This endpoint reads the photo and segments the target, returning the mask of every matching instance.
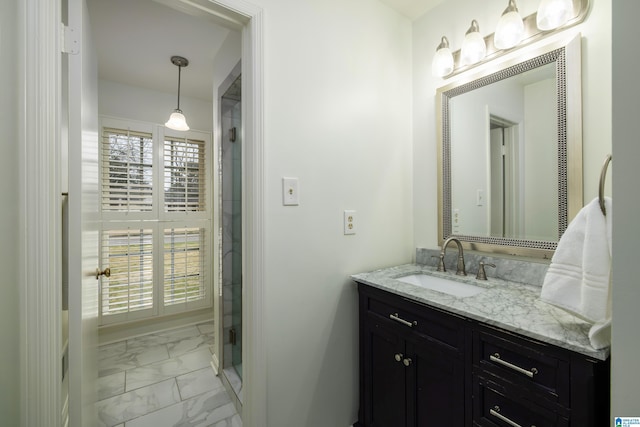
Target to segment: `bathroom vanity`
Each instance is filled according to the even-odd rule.
[[[472,426],[495,427],[597,427],[609,425],[610,377],[609,349],[593,349],[587,336],[591,325],[539,299],[544,273],[562,235],[583,204],[582,159],[581,41],[579,34],[526,50],[491,67],[467,73],[436,90],[436,127],[438,134],[438,243],[442,248],[439,255],[418,249],[415,263],[351,276],[359,290],[360,404],[358,427],[455,427]],[[466,270],[476,274],[481,265],[494,267],[486,281],[439,271],[428,263],[456,265],[455,259],[445,260],[446,246],[453,239],[458,247],[457,271],[465,272],[463,249],[477,251]],[[532,179],[525,171],[548,170]],[[503,259],[491,258],[500,253]],[[535,146],[539,153],[528,150]]]
[[[450,277],[452,273],[441,274],[426,266],[407,265],[351,276],[358,283],[360,319],[360,406],[358,427],[441,426],[541,427],[554,426],[603,426],[609,423],[609,351],[592,349],[587,338],[588,325],[568,314],[538,300],[539,287],[496,279],[476,284],[471,275],[461,280],[484,288],[481,293],[462,298],[397,280],[417,272]]]

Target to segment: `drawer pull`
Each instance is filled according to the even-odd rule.
[[[492,355],[490,355],[490,360],[497,363],[523,374],[529,376],[527,377],[533,378],[538,372],[537,368],[532,368],[529,370],[524,369],[520,367],[505,361],[501,359],[499,353],[495,353]]]
[[[401,362],[404,356],[402,353],[396,353],[394,357],[396,362]]]
[[[522,426],[506,417],[500,414],[500,410],[499,406],[495,405],[493,409],[490,409],[490,414],[495,417],[508,424],[514,427],[522,427]],[[531,427],[535,427],[535,425],[531,425]]]
[[[410,322],[399,317],[398,313],[394,313],[389,316],[390,318],[391,319],[404,325],[410,327],[414,327],[412,326],[417,325],[417,321],[411,322]]]

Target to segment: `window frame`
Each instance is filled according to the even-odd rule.
[[[153,308],[131,312],[103,315],[102,285],[100,281],[99,304],[99,325],[103,326],[182,313],[205,308],[213,307],[214,270],[213,263],[214,252],[212,227],[214,212],[213,199],[214,185],[213,181],[214,151],[211,133],[193,130],[183,132],[171,130],[161,125],[140,121],[104,116],[100,116],[98,179],[98,190],[100,194],[100,216],[101,220],[99,254],[102,269],[110,266],[103,264],[103,231],[111,230],[142,229],[151,229],[153,238]],[[147,212],[126,212],[104,211],[102,207],[104,162],[103,164],[103,136],[105,128],[151,133],[152,137],[152,210]],[[204,228],[204,256],[203,269],[205,288],[204,298],[194,301],[179,303],[164,307],[164,250],[163,246],[164,230],[171,228]],[[165,211],[164,194],[164,151],[165,137],[204,141],[204,211]]]

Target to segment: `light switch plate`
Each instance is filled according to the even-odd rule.
[[[299,191],[298,178],[294,177],[283,177],[282,181],[283,185],[283,206],[295,206],[299,205]]]

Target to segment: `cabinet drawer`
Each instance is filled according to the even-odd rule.
[[[570,405],[570,361],[563,358],[549,346],[539,344],[510,335],[506,336],[496,333],[489,333],[481,330],[474,333],[474,364],[481,369],[503,378],[547,399],[566,406]]]
[[[480,376],[474,376],[473,383],[474,394],[473,409],[473,422],[475,426],[498,427],[569,427],[569,419],[550,409],[539,406],[533,401],[524,396],[516,389],[512,389],[486,379]]]
[[[409,331],[450,346],[456,349],[461,349],[464,343],[462,319],[450,314],[406,300],[392,294],[375,292],[371,295],[367,295],[365,306],[368,313],[385,319]]]

